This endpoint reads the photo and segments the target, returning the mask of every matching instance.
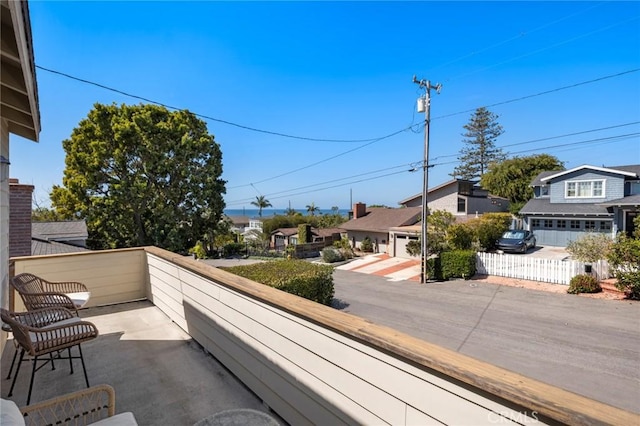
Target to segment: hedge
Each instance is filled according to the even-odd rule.
[[[456,251],[441,252],[441,262],[442,278],[446,280],[453,278],[461,278],[468,279],[475,275],[476,271],[476,252],[471,250],[456,250]]]
[[[320,265],[297,259],[287,259],[230,267],[223,267],[219,268],[249,279],[325,305],[330,305],[334,297],[333,267],[329,265]]]

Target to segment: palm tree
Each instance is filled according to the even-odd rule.
[[[312,202],[311,204],[306,206],[307,210],[308,213],[312,216],[314,216],[316,212],[320,211],[319,207],[315,206],[316,205]]]
[[[251,204],[259,208],[259,215],[261,218],[263,208],[270,207],[272,207],[272,204],[262,195],[258,196],[256,196],[256,200],[251,202]]]

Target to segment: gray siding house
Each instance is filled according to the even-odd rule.
[[[588,232],[598,232],[608,234],[613,238],[618,232],[632,233],[634,229],[633,220],[640,210],[640,165],[609,167],[600,167],[584,165],[569,170],[561,171],[548,171],[540,173],[533,181],[534,197],[520,210],[525,228],[534,232],[539,245],[564,247],[570,242],[581,238]]]
[[[473,181],[458,179],[454,179],[429,189],[427,196],[427,203],[429,211],[441,210],[446,211],[456,216],[475,216],[491,212],[507,212],[509,207],[509,202],[507,199],[490,194],[488,191],[480,187],[477,182]],[[421,207],[422,203],[422,192],[399,202],[402,207]]]

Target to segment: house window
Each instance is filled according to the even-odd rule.
[[[580,221],[578,220],[571,220],[570,223],[570,228],[573,229],[580,229]]]
[[[544,224],[544,228],[552,228],[553,226],[553,220],[549,219],[545,219],[543,223]]]
[[[565,229],[566,227],[566,220],[557,220],[557,228]]]
[[[549,194],[549,187],[546,185],[544,185],[540,187],[540,196],[548,196]]]
[[[473,182],[463,181],[459,181],[458,184],[458,193],[462,195],[466,195],[469,196],[473,195],[473,186],[474,186]]]
[[[588,181],[571,181],[565,183],[565,198],[600,198],[604,197],[604,180],[592,180]]]
[[[539,228],[540,226],[540,219],[532,219],[531,226],[534,228]]]
[[[596,221],[590,220],[586,220],[585,223],[585,230],[592,231],[596,229]]]
[[[612,223],[609,221],[601,221],[600,224],[600,230],[605,231],[610,231],[611,229]]]
[[[458,197],[457,210],[458,213],[462,213],[466,212],[466,199],[461,197]]]

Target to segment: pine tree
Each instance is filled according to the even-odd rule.
[[[466,133],[462,134],[465,145],[460,151],[458,159],[460,164],[450,176],[463,179],[472,180],[481,178],[488,169],[491,163],[504,160],[506,156],[501,149],[495,146],[495,141],[504,131],[501,125],[495,120],[499,117],[484,107],[479,107],[471,117],[469,123],[464,126]]]

